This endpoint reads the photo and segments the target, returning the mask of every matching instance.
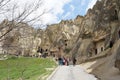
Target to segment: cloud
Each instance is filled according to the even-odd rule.
[[[63,19],[65,19],[70,16],[71,12],[67,12],[62,18]]]
[[[46,13],[48,14],[44,14],[41,18],[42,18],[42,24],[46,25],[47,24],[51,24],[56,23],[58,19],[56,15],[50,13]]]
[[[86,13],[89,8],[93,8],[93,7],[97,0],[90,0],[86,9]]]
[[[0,17],[0,21],[5,20],[3,19],[13,20],[11,19],[16,19],[16,21],[19,21],[23,19],[24,22],[27,21],[31,20],[41,14],[43,10],[43,8],[40,7],[43,5],[39,4],[43,2],[39,2],[39,0],[22,0],[24,1],[18,0],[10,0],[10,2],[8,2],[8,4],[3,7],[7,9],[10,11],[8,11],[3,14],[1,14],[2,18],[2,20]],[[24,12],[25,10],[26,11],[18,20],[17,18],[18,16]],[[39,7],[41,8],[35,9],[36,4],[37,6],[38,4],[42,5]],[[27,13],[28,13],[31,12],[31,14],[27,15]],[[30,11],[34,10],[33,11],[33,12]],[[26,18],[24,17],[27,16]],[[14,11],[13,9],[14,7]]]
[[[66,4],[70,3],[72,0],[41,0],[42,2],[42,4],[39,9],[36,10],[38,11],[36,11],[28,17],[28,19],[33,18],[39,15],[40,15],[40,13],[44,12],[42,11],[47,11],[45,14],[41,16],[41,18],[42,24],[46,25],[47,24],[51,24],[55,23],[59,21],[58,15],[61,15],[65,12],[63,8]],[[17,16],[20,11],[21,13],[23,8],[24,9],[27,3],[28,4],[32,4],[34,7],[34,3],[37,3],[38,0],[22,0],[24,1],[18,0],[12,0],[11,3],[10,7],[14,5],[12,4],[18,4],[20,8],[18,9],[20,10],[16,11]],[[71,6],[71,9],[74,10],[74,8],[75,7]],[[9,18],[9,15],[8,16]]]
[[[49,11],[49,12],[43,15],[42,18],[43,24],[50,24],[55,23],[59,21],[58,16],[58,15],[62,15],[64,12],[64,11],[63,7],[70,2],[72,1],[70,0],[58,0],[60,1],[56,0],[44,0],[44,7],[43,5],[44,9],[45,9]],[[75,7],[71,6],[72,9],[75,9],[73,8]]]
[[[58,14],[59,15],[61,15],[65,12],[63,8],[65,5],[71,2],[71,0],[58,0],[60,1],[56,0],[43,0],[42,5],[40,8],[41,9],[38,9],[34,15],[39,15],[40,12],[41,14],[44,10],[47,11],[46,13],[41,16],[41,20],[43,25],[51,24],[59,22]],[[75,7],[71,6],[72,9],[75,9],[73,8]],[[35,0],[31,0],[33,1]]]
[[[72,5],[70,5],[71,11],[74,11],[75,9],[76,8]]]
[[[87,12],[88,9],[93,7],[93,6],[96,2],[98,0],[41,0],[43,1],[42,4],[38,10],[32,14],[29,18],[32,18],[38,15],[44,11],[44,10],[47,11],[44,15],[41,16],[40,21],[42,21],[38,23],[43,24],[45,25],[48,24],[53,24],[58,22],[62,19],[71,19],[77,15],[81,13],[84,14],[85,14],[85,10]],[[22,0],[24,1],[18,0],[11,0],[14,1],[18,4],[20,5],[21,9],[25,7],[24,6],[26,5],[26,3],[34,5],[33,3],[37,3],[38,0]],[[20,11],[15,11],[18,12]]]
[[[81,6],[84,6],[86,4],[86,0],[81,0]]]
[[[65,16],[64,14],[61,19],[66,19],[70,18],[70,16],[74,14],[75,6],[71,4],[69,7],[70,7],[70,10],[67,12],[65,12]]]

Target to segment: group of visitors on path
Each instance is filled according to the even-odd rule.
[[[71,58],[59,57],[58,60],[58,64],[61,65],[67,65],[65,66],[71,65],[75,65],[77,60],[76,59],[75,57]]]

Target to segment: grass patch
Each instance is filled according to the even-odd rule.
[[[21,78],[27,80],[38,80],[39,76],[43,75],[44,74],[52,72],[48,70],[45,69],[47,68],[51,68],[56,66],[55,62],[51,59],[47,59],[33,58],[28,58],[22,57],[20,58],[11,58],[6,60],[0,61],[0,80],[6,80],[8,79],[12,80],[16,80]]]

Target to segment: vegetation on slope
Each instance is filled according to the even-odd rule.
[[[56,65],[53,60],[49,59],[32,58],[27,58],[23,57],[19,58],[12,57],[12,58],[6,60],[0,61],[0,80],[8,80],[6,79],[15,80],[19,79],[22,80],[20,79],[25,80],[23,79],[28,80],[40,80],[38,79],[43,80],[39,78],[42,78],[40,77],[47,75],[51,73],[53,69],[51,69],[56,66]],[[48,70],[47,68],[52,68],[50,69]]]

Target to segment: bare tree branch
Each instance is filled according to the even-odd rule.
[[[6,19],[10,20],[11,17],[11,22],[13,22],[9,24],[11,25],[7,25],[3,26],[1,25],[3,27],[0,27],[0,31],[1,31],[5,28],[8,28],[8,30],[1,35],[0,34],[0,39],[1,39],[11,31],[15,28],[19,27],[18,24],[22,22],[30,23],[31,22],[35,23],[36,21],[40,21],[40,17],[46,13],[46,12],[44,9],[42,13],[35,17],[31,18],[30,19],[31,14],[32,14],[37,10],[39,9],[42,4],[42,0],[38,0],[38,2],[30,4],[27,4],[26,2],[26,4],[22,9],[21,11],[19,7],[21,6],[19,6],[15,3],[16,4],[13,4],[11,9],[9,8],[8,8],[10,15],[9,14],[5,15],[7,14],[3,14],[4,15]],[[1,8],[5,9],[2,7],[7,6],[7,4],[12,0],[1,0],[0,3],[0,12],[2,15],[1,9],[3,9]],[[14,24],[15,23],[17,24]]]
[[[11,0],[1,0],[0,3],[0,9],[7,5]]]

